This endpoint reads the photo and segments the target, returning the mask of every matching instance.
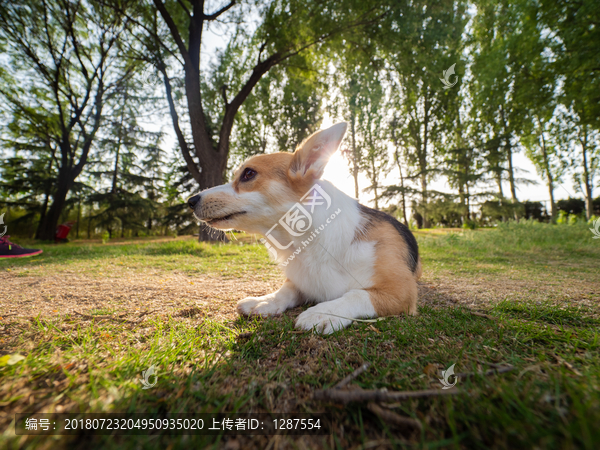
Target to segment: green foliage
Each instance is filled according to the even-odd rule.
[[[236,167],[243,159],[256,154],[277,151],[293,151],[310,134],[319,129],[323,112],[322,107],[326,86],[321,80],[323,76],[322,60],[313,54],[306,52],[292,58],[273,69],[263,77],[241,108],[233,130],[231,148],[232,155],[231,166]]]
[[[234,168],[248,156],[273,151],[291,151],[327,119],[349,121],[349,132],[341,148],[355,181],[355,196],[367,191],[378,208],[389,202],[400,205],[402,221],[409,222],[409,205],[414,204],[412,221],[420,226],[465,226],[478,220],[476,208],[483,208],[482,224],[522,217],[548,219],[536,205],[517,202],[517,187],[531,183],[513,163],[514,153],[525,151],[554,197],[555,186],[571,178],[575,192],[584,197],[586,217],[600,213],[592,198],[600,177],[600,124],[597,112],[597,12],[591,0],[577,3],[521,0],[500,3],[489,0],[393,2],[270,0],[232,2],[220,10],[201,0],[150,2],[39,1],[3,3],[0,7],[0,47],[6,57],[0,59],[0,147],[0,208],[10,208],[11,227],[27,235],[50,238],[57,222],[76,219],[90,237],[106,229],[120,235],[190,233],[197,229],[183,197],[227,180]],[[157,125],[168,113],[177,138],[178,158],[172,158]],[[443,203],[431,188],[431,182],[444,180],[453,192]],[[205,38],[212,33],[222,37],[223,45],[206,48]],[[561,206],[552,200],[548,213],[554,217]],[[511,192],[504,194],[502,184],[508,180]],[[360,176],[367,176],[366,186],[358,186]]]
[[[482,204],[481,209],[482,218],[488,218],[494,221],[505,221],[523,215],[524,211],[523,203],[513,202],[506,199],[498,199],[496,200],[492,200],[486,201]]]
[[[40,215],[37,236],[44,239],[52,239],[71,190],[79,188],[76,181],[85,167],[102,121],[106,105],[124,80],[130,76],[130,70],[119,49],[120,38],[126,26],[119,14],[103,3],[71,1],[36,1],[29,2],[12,2],[0,4],[0,38],[6,42],[4,49],[6,57],[0,60],[0,112],[8,118],[8,127],[1,132],[3,147],[11,149],[13,157],[1,168],[8,178],[10,188],[4,188],[10,196],[10,201]],[[33,171],[41,173],[30,178],[22,176]]]
[[[391,123],[396,147],[402,148],[401,163],[407,169],[409,178],[418,180],[421,198],[420,205],[424,226],[428,226],[430,221],[428,184],[439,172],[436,163],[442,153],[442,147],[447,146],[459,121],[459,86],[447,90],[440,79],[444,72],[454,65],[461,76],[464,72],[462,52],[464,48],[463,34],[467,19],[465,2],[419,2],[394,9],[387,20],[386,37],[383,46],[387,65],[392,69],[390,73],[392,118]],[[456,147],[463,146],[455,142]]]

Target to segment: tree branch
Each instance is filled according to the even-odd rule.
[[[371,363],[368,362],[363,364],[357,369],[352,373],[343,379],[337,384],[334,387],[334,389],[339,389],[345,386],[349,383],[355,379],[368,369],[370,367]]]
[[[236,0],[233,0],[227,5],[222,8],[216,12],[212,14],[208,15],[204,14],[203,17],[204,20],[211,21],[216,19],[236,4]]]
[[[382,421],[393,425],[402,428],[406,427],[419,430],[422,430],[422,426],[421,422],[415,419],[408,417],[401,416],[398,414],[382,407],[373,402],[369,402],[367,406],[368,409],[379,417]]]
[[[257,64],[254,68],[250,77],[238,93],[226,107],[220,132],[219,145],[219,152],[224,153],[228,151],[229,138],[235,116],[237,112],[254,87],[260,80],[265,73],[282,60],[280,53],[275,53],[264,61]]]
[[[158,69],[162,74],[168,103],[174,129],[185,161],[189,171],[197,182],[200,182],[201,176],[196,164],[192,157],[186,140],[180,127],[178,114],[175,105],[172,94],[172,89],[170,81],[167,74],[165,65],[161,62]]]
[[[189,54],[177,27],[173,19],[167,10],[165,5],[163,4],[161,0],[153,0],[156,7],[165,21],[170,31],[172,36],[175,41],[184,60],[188,65],[190,62]]]
[[[327,389],[316,391],[313,395],[314,400],[329,401],[343,403],[368,401],[371,402],[380,402],[404,400],[408,399],[447,396],[461,394],[464,392],[457,389],[452,389],[446,390],[438,389],[414,391],[390,392],[382,390],[365,390],[361,389],[351,390]]]
[[[228,87],[225,83],[221,88],[221,96],[222,96],[226,109],[229,104],[228,102],[227,95],[226,90],[227,92]]]
[[[186,12],[187,16],[191,18],[191,14],[190,12],[183,2],[183,0],[177,0],[178,3],[185,12]]]

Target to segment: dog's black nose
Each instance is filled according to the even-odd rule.
[[[199,202],[201,198],[201,197],[198,193],[197,195],[190,197],[187,202],[190,207],[190,208],[194,209],[195,207]]]

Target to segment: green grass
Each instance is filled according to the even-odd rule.
[[[516,267],[523,278],[542,273],[547,273],[549,268],[570,274],[580,273],[597,275],[599,270],[598,264],[599,242],[593,239],[588,225],[582,223],[570,226],[564,225],[555,226],[533,221],[523,221],[517,224],[513,222],[501,223],[495,230],[485,229],[438,235],[425,234],[419,238],[419,244],[424,257],[428,257],[428,268],[435,270],[450,270],[464,274],[492,273],[498,275]]]
[[[282,438],[278,444],[285,448],[373,448],[375,441],[386,442],[387,448],[596,449],[600,447],[600,308],[581,305],[565,291],[558,291],[551,302],[532,301],[527,291],[512,299],[497,298],[485,311],[488,317],[475,316],[467,307],[423,302],[416,317],[391,317],[375,323],[360,323],[327,337],[294,332],[293,317],[302,309],[271,319],[240,319],[218,323],[209,319],[185,320],[178,317],[157,317],[138,325],[116,322],[86,321],[74,316],[21,321],[5,319],[0,325],[19,329],[9,347],[27,357],[18,364],[0,368],[2,412],[11,414],[59,404],[71,412],[94,412],[331,412],[335,432],[329,437]],[[528,224],[509,224],[493,230],[465,231],[453,236],[418,233],[427,282],[447,276],[466,284],[476,276],[487,282],[502,282],[509,275],[541,285],[554,276],[574,283],[589,279],[586,296],[599,304],[600,244],[582,227]],[[113,262],[123,262],[134,270],[153,268],[240,277],[258,272],[277,276],[262,247],[250,244],[209,245],[186,241],[108,246],[79,244],[46,248],[44,260],[0,262],[0,277],[5,270],[42,277],[64,266],[94,276],[94,267],[106,267]],[[510,373],[461,379],[457,385],[464,395],[399,402],[388,407],[400,414],[421,420],[423,433],[413,433],[385,424],[362,404],[337,405],[313,401],[311,392],[334,385],[367,360],[372,367],[353,382],[364,389],[412,390],[439,388],[438,374],[430,368],[444,369],[456,363],[455,372],[481,372],[489,368],[485,363],[511,364],[517,369]],[[13,437],[7,432],[0,437],[1,448],[171,449],[222,448],[231,438],[212,436],[99,436],[87,441],[76,436],[55,438]],[[158,382],[154,389],[142,390],[138,378],[152,363],[158,366]],[[235,437],[239,448],[266,448],[273,437]],[[120,312],[115,310],[94,310],[95,316]],[[235,339],[240,332],[253,332],[248,339]]]
[[[91,277],[102,276],[100,270],[116,265],[124,266],[130,271],[152,268],[168,271],[176,271],[190,274],[205,273],[213,273],[236,277],[260,271],[267,275],[279,273],[276,264],[269,260],[268,255],[260,244],[247,244],[235,241],[229,244],[214,244],[200,243],[192,237],[186,237],[175,240],[169,240],[165,242],[149,243],[145,242],[127,243],[112,242],[105,244],[74,243],[65,245],[26,243],[17,243],[41,249],[45,252],[34,259],[14,259],[10,261],[0,261],[0,270],[26,271],[27,276],[48,274],[74,270]]]

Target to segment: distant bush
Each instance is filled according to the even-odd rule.
[[[577,198],[570,198],[566,199],[560,200],[555,203],[560,212],[564,212],[569,215],[579,215],[585,212],[585,201]]]

